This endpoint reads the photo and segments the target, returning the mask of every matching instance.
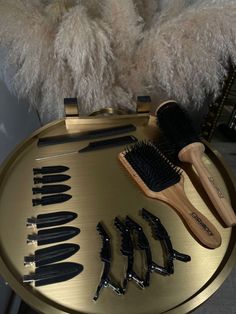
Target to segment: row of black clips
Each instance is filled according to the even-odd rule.
[[[39,229],[35,232],[27,235],[27,243],[42,246],[50,244],[55,244],[35,250],[33,254],[24,257],[24,264],[26,267],[33,266],[35,271],[23,276],[23,283],[29,283],[34,282],[34,286],[42,286],[68,280],[76,276],[84,269],[82,264],[71,262],[60,262],[74,255],[80,248],[79,244],[71,243],[59,243],[73,238],[80,233],[80,229],[72,226],[61,226],[77,218],[77,213],[66,211],[58,211],[56,212],[46,213],[40,214],[35,217],[28,218],[26,224],[28,228]],[[70,169],[65,166],[46,166],[48,167],[36,168],[33,169],[34,179],[34,184],[40,183],[45,185],[33,187],[32,193],[46,195],[32,200],[33,206],[40,205],[48,205],[61,203],[70,199],[71,195],[62,193],[69,190],[69,186],[62,184],[54,184],[70,179],[70,176],[62,173]]]
[[[68,167],[59,165],[60,166],[47,166],[40,168],[33,168],[34,178],[33,177],[34,184],[44,184],[41,186],[34,186],[32,189],[33,194],[47,194],[39,198],[32,199],[32,205],[35,206],[41,205],[44,206],[53,204],[62,203],[68,201],[72,196],[63,192],[70,190],[70,186],[63,184],[56,184],[59,182],[63,182],[69,180],[71,177],[67,174],[63,174],[69,169]]]
[[[174,273],[174,260],[178,260],[183,262],[187,262],[191,260],[190,256],[179,252],[174,249],[167,231],[161,222],[160,219],[142,207],[141,216],[148,222],[152,229],[153,237],[161,242],[165,258],[165,265],[161,266],[153,261],[151,248],[148,240],[141,226],[127,215],[124,221],[122,221],[117,217],[115,217],[114,222],[115,227],[119,230],[121,237],[121,254],[127,258],[126,270],[122,285],[120,285],[114,281],[111,277],[110,271],[112,258],[111,241],[109,236],[101,222],[98,222],[97,229],[102,239],[102,248],[100,254],[101,259],[104,264],[103,268],[103,272],[94,297],[93,299],[95,302],[98,298],[102,288],[110,288],[118,295],[124,295],[127,289],[128,281],[134,281],[141,290],[150,285],[150,274],[155,272],[164,276],[170,275]],[[146,272],[144,278],[140,278],[133,269],[134,261],[134,253],[135,247],[134,243],[136,243],[136,247],[144,252],[145,256],[146,266],[145,265]]]

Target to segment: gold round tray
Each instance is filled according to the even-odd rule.
[[[189,167],[184,168],[185,190],[188,197],[196,208],[200,210],[215,226],[222,236],[222,243],[219,248],[212,250],[203,247],[190,235],[180,218],[172,208],[159,201],[147,198],[130,178],[116,157],[123,147],[117,147],[92,152],[71,154],[38,161],[36,158],[76,151],[87,145],[89,141],[83,141],[43,147],[38,147],[37,142],[39,137],[63,134],[67,132],[77,132],[131,123],[136,125],[136,131],[129,133],[140,139],[155,139],[159,133],[154,120],[146,114],[104,117],[92,117],[72,119],[67,125],[64,120],[50,124],[39,130],[17,147],[2,166],[0,174],[0,273],[19,296],[35,309],[43,313],[118,313],[141,314],[168,313],[187,313],[201,304],[217,290],[229,274],[236,263],[235,228],[227,228],[223,226],[201,186],[193,170]],[[114,225],[114,217],[124,218],[127,214],[141,225],[150,242],[154,261],[163,265],[163,255],[160,243],[153,239],[150,228],[140,215],[140,208],[145,208],[159,217],[169,234],[175,249],[191,256],[191,261],[187,263],[174,261],[175,271],[173,275],[164,277],[158,274],[151,274],[150,286],[141,291],[134,282],[129,282],[126,294],[118,297],[111,289],[103,289],[96,303],[93,299],[103,268],[99,255],[102,243],[96,228],[98,221],[103,221],[112,239],[112,263],[111,272],[115,280],[122,283],[126,261],[120,252],[120,235]],[[80,250],[67,260],[83,264],[84,268],[83,272],[69,281],[40,287],[36,287],[22,281],[22,276],[34,271],[34,267],[26,268],[23,262],[23,257],[32,254],[37,249],[37,245],[27,245],[26,239],[31,230],[25,227],[27,218],[40,214],[62,210],[75,211],[79,217],[67,225],[80,227],[81,233],[67,242],[79,243]],[[54,205],[32,207],[33,168],[51,165],[64,165],[70,168],[68,173],[72,178],[65,183],[71,186],[69,193],[73,196],[68,202]],[[232,177],[222,162],[219,154],[207,145],[204,161],[209,170],[220,184],[222,190],[235,208],[236,202],[235,186]],[[137,261],[142,260],[137,252]],[[138,261],[135,267],[140,266]]]

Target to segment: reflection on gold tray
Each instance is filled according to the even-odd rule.
[[[37,143],[38,137],[62,134],[67,132],[64,121],[59,121],[42,128],[21,144],[11,155],[1,168],[0,185],[0,273],[21,298],[37,310],[44,313],[135,313],[186,313],[198,306],[214,293],[224,281],[234,266],[236,260],[235,237],[235,229],[223,227],[199,183],[193,170],[185,166],[185,170],[191,177],[191,181],[185,172],[185,191],[194,206],[198,209],[216,226],[222,237],[222,245],[214,250],[206,249],[193,239],[174,210],[162,202],[147,198],[130,178],[118,160],[117,155],[123,148],[119,147],[93,152],[63,156],[46,160],[36,161],[35,158],[78,150],[87,145],[89,141],[76,142],[38,148]],[[111,272],[118,283],[123,281],[125,259],[120,253],[120,235],[114,225],[114,217],[124,218],[127,214],[141,225],[150,242],[154,261],[163,265],[162,249],[159,242],[153,239],[149,226],[140,216],[140,208],[145,208],[158,216],[170,235],[174,248],[191,256],[192,260],[188,263],[174,262],[175,274],[166,277],[156,274],[151,274],[150,287],[140,290],[133,282],[129,283],[125,296],[117,296],[109,289],[103,289],[96,303],[93,299],[101,274],[103,265],[100,259],[101,239],[96,230],[97,222],[102,221],[111,235],[113,259]],[[69,261],[81,263],[85,270],[78,276],[66,282],[35,288],[31,285],[22,283],[22,276],[29,273],[34,268],[24,268],[23,257],[34,253],[36,246],[26,244],[27,235],[30,231],[26,227],[26,218],[40,214],[62,210],[75,211],[79,217],[68,224],[80,228],[81,232],[77,237],[68,241],[80,244],[80,249]],[[58,164],[68,166],[71,179],[65,183],[73,187],[69,191],[73,198],[65,203],[54,205],[32,207],[33,168]],[[73,131],[81,131],[130,123],[137,125],[137,131],[130,133],[140,139],[155,139],[158,133],[155,122],[145,114],[103,118],[93,117],[75,120]],[[221,161],[218,153],[207,146],[204,162],[219,183],[227,198],[231,201],[233,208],[236,208],[235,186],[232,179]]]

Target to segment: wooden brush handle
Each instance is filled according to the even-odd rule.
[[[236,225],[236,216],[234,211],[229,203],[226,199],[217,183],[207,169],[203,163],[202,158],[205,148],[203,144],[198,142],[188,145],[180,151],[178,156],[181,161],[191,163],[194,167],[199,176],[201,182],[204,188],[213,204],[215,208],[226,225],[229,227]]]
[[[200,212],[192,205],[186,196],[183,185],[183,177],[180,182],[166,189],[161,192],[155,194],[159,194],[158,199],[161,199],[176,209],[187,225],[189,229],[196,238],[205,246],[212,249],[219,247],[221,244],[221,237],[219,233],[212,223]]]

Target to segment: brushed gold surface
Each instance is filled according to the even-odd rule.
[[[235,238],[235,229],[223,227],[205,193],[201,187],[194,171],[185,166],[185,191],[194,206],[198,209],[216,226],[222,237],[222,243],[219,248],[212,250],[203,247],[192,238],[173,209],[160,201],[147,198],[130,178],[118,160],[118,153],[124,149],[120,147],[93,152],[58,157],[48,160],[36,161],[35,158],[78,150],[88,145],[88,141],[75,142],[37,148],[37,137],[67,133],[64,121],[59,121],[42,128],[21,144],[11,155],[1,168],[0,177],[0,273],[15,291],[28,303],[42,313],[128,313],[132,314],[145,313],[150,314],[167,312],[172,313],[186,313],[205,301],[223,282],[235,264],[236,259]],[[133,282],[129,283],[125,296],[117,296],[109,289],[103,289],[97,302],[92,301],[99,281],[103,266],[100,260],[101,240],[96,230],[97,222],[102,221],[111,235],[113,259],[111,273],[118,282],[122,282],[126,260],[120,255],[120,235],[113,224],[115,216],[123,219],[127,214],[136,221],[141,224],[150,242],[154,261],[163,264],[161,244],[152,238],[151,231],[147,223],[140,217],[139,212],[142,206],[158,216],[168,231],[176,250],[190,255],[192,259],[189,263],[174,262],[175,274],[167,277],[156,274],[151,275],[150,287],[140,290]],[[69,261],[84,264],[84,271],[78,276],[66,282],[36,288],[31,285],[22,283],[22,276],[35,269],[23,266],[23,257],[34,252],[37,245],[26,245],[26,238],[31,229],[26,228],[26,219],[32,216],[62,210],[75,211],[79,217],[67,225],[75,226],[81,228],[81,234],[68,241],[80,244],[80,249]],[[71,186],[72,199],[65,203],[53,205],[32,207],[33,167],[49,166],[50,165],[65,165],[71,168],[67,173],[72,177],[65,183]],[[130,133],[140,139],[154,139],[158,133],[154,119],[132,115],[115,117],[77,119],[73,125],[73,130],[80,131],[129,123],[136,123],[137,131]],[[204,157],[204,162],[219,184],[226,196],[235,208],[235,185],[218,156],[217,157],[209,146]],[[141,254],[137,251],[135,267],[138,273],[141,265]]]
[[[89,115],[90,117],[99,116],[104,116],[121,115],[126,115],[132,112],[130,110],[122,109],[117,109],[110,107],[106,107],[104,108],[103,108],[97,111],[93,112]]]

